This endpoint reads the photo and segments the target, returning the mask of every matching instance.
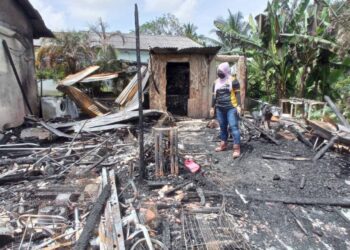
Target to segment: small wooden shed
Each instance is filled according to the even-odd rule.
[[[182,49],[172,48],[152,48],[150,51],[150,59],[151,81],[149,94],[150,108],[164,111],[168,111],[175,115],[182,115],[194,118],[208,118],[212,99],[212,87],[216,77],[216,65],[224,59],[216,55],[221,47],[196,47],[194,48],[186,48]],[[238,65],[239,70],[237,71],[239,81],[244,81],[243,86],[243,90],[245,90],[246,68],[241,69],[240,65]],[[235,61],[230,57],[228,61],[233,62],[239,62],[239,57],[234,57]],[[245,59],[243,56],[243,61],[245,64]]]

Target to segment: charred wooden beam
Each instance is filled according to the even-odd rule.
[[[249,195],[245,195],[246,199],[253,201],[272,202],[279,202],[287,204],[308,205],[327,205],[331,206],[350,207],[350,199],[345,197],[333,198],[320,198],[298,197],[285,197],[281,196],[275,197],[269,197],[261,195],[247,194]],[[204,195],[207,197],[213,196],[216,197],[239,198],[239,196],[235,193],[226,192],[204,191]]]
[[[192,183],[191,181],[187,182],[186,182],[175,187],[165,192],[164,193],[165,196],[167,196],[173,193],[178,190],[183,188],[188,185]]]
[[[337,134],[336,136],[333,136],[325,146],[319,150],[315,156],[314,155],[313,161],[315,162],[324,155],[329,148],[333,146],[338,139],[338,138]]]
[[[299,188],[302,189],[304,188],[306,182],[306,178],[305,175],[303,175],[300,182]]]
[[[280,142],[274,138],[270,135],[269,136],[268,132],[261,128],[260,128],[244,117],[241,117],[241,118],[245,124],[246,123],[248,126],[252,127],[268,138],[270,140],[279,146]]]
[[[96,226],[99,222],[102,212],[106,202],[110,195],[111,191],[111,187],[108,183],[103,189],[93,206],[86,221],[86,223],[80,236],[74,248],[76,250],[88,249],[90,239]]]
[[[138,91],[138,96],[139,124],[139,157],[139,170],[140,178],[144,179],[146,172],[145,174],[144,157],[144,136],[143,117],[143,113],[142,98],[143,94],[142,83],[141,66],[140,45],[139,19],[138,12],[138,7],[136,3],[135,5],[135,14],[134,12],[135,20],[135,25],[136,45],[136,49],[137,69]]]
[[[306,138],[305,137],[305,136],[296,129],[294,125],[291,125],[290,127],[289,125],[287,129],[291,132],[296,135],[297,139],[303,143],[307,146],[311,148],[313,147],[312,143]]]
[[[0,178],[0,186],[8,183],[12,183],[16,182],[25,181],[25,180],[30,181],[44,178],[41,171],[39,171],[35,170],[27,173],[23,173],[6,176],[2,178]]]
[[[166,185],[170,185],[172,183],[168,181],[149,181],[148,180],[147,185],[150,189],[155,189],[160,188]]]
[[[39,158],[24,157],[20,157],[22,158],[12,159],[0,159],[0,166],[9,165],[11,165],[15,163],[18,164],[31,164],[35,163],[38,159]]]
[[[106,155],[101,158],[96,162],[87,168],[84,172],[84,174],[86,174],[90,172],[92,170],[98,166],[109,157],[109,153],[106,154]]]
[[[313,160],[311,158],[301,157],[288,156],[284,156],[270,155],[265,154],[261,156],[263,157],[261,158],[266,159],[283,160],[300,161],[309,161]]]

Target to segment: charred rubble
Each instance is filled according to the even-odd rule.
[[[46,122],[29,116],[22,127],[7,131],[1,141],[0,150],[1,220],[0,229],[1,247],[8,249],[71,249],[99,248],[104,249],[138,249],[150,242],[155,249],[205,249],[318,248],[348,249],[349,245],[350,170],[349,145],[345,143],[348,137],[346,130],[333,132],[331,137],[324,138],[325,128],[312,121],[306,123],[299,119],[291,118],[274,120],[268,115],[266,120],[246,114],[240,121],[243,141],[241,158],[232,161],[230,152],[213,153],[218,139],[218,131],[215,121],[175,117],[168,113],[151,110],[144,110],[146,179],[139,177],[137,111],[116,113],[80,121]],[[190,163],[195,164],[199,168],[192,168]]]

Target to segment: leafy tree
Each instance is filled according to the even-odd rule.
[[[178,18],[174,15],[169,13],[150,21],[145,23],[140,26],[140,32],[141,34],[154,35],[178,35],[180,36],[184,34],[183,27],[180,22]]]
[[[333,60],[339,47],[335,42],[333,37],[329,34],[328,27],[329,29],[330,10],[329,6],[322,1],[318,1],[314,4],[310,4],[310,0],[296,0],[290,5],[288,0],[274,0],[268,3],[265,13],[258,16],[255,21],[251,16],[249,21],[250,29],[250,33],[245,35],[234,29],[227,29],[224,24],[216,22],[215,25],[222,33],[223,38],[227,41],[232,41],[232,45],[239,46],[241,53],[252,56],[253,60],[252,64],[255,68],[255,72],[266,72],[266,76],[261,81],[262,74],[253,74],[248,77],[255,82],[262,81],[261,87],[265,86],[268,90],[270,95],[279,98],[297,94],[302,97],[314,92],[316,84],[320,82],[327,82],[325,78]],[[327,93],[328,85],[322,86],[322,93]],[[322,74],[316,74],[322,68]]]

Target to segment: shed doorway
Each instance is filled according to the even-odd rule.
[[[167,63],[166,70],[166,77],[167,81],[166,90],[166,102],[167,110],[171,113],[175,115],[186,116],[187,114],[189,94],[190,82],[190,68],[189,63]]]

